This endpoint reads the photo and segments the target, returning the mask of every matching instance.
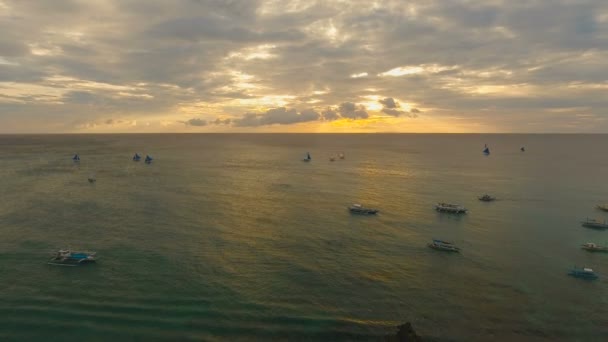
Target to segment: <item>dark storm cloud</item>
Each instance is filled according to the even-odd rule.
[[[338,111],[341,117],[345,118],[354,119],[362,119],[370,117],[366,111],[364,106],[360,105],[350,102],[345,102],[340,104]]]
[[[282,125],[346,118],[363,119],[379,114],[354,104],[368,94],[383,98],[381,113],[393,116],[419,115],[416,107],[407,112],[389,95],[425,110],[425,117],[432,118],[439,112],[458,112],[463,121],[492,123],[513,130],[530,126],[512,111],[531,113],[530,119],[546,124],[535,126],[550,131],[567,121],[566,113],[557,118],[553,110],[585,106],[590,114],[603,116],[608,100],[604,95],[608,73],[608,2],[599,0],[511,1],[387,0],[376,6],[367,1],[243,1],[184,0],[172,2],[157,0],[102,1],[0,1],[0,120],[0,132],[52,128],[70,130],[65,122],[75,122],[86,116],[88,122],[103,122],[110,115],[118,119],[121,112],[159,118],[181,108],[205,103],[218,109],[199,118],[216,127]],[[608,130],[608,120],[589,126],[582,126],[597,131]],[[289,96],[285,101],[270,104],[266,98],[278,95]],[[234,119],[229,123],[216,123],[214,119],[227,113]],[[249,113],[257,108],[282,107],[261,114]],[[364,73],[367,77],[351,78]],[[399,69],[412,72],[399,74]]]
[[[249,127],[269,125],[279,124],[280,125],[286,125],[306,122],[317,121],[320,117],[319,113],[311,109],[304,110],[298,113],[297,109],[288,109],[284,107],[280,107],[271,109],[262,114],[251,113],[247,113],[242,117],[233,121],[234,125],[240,127]]]
[[[203,120],[199,118],[193,118],[183,122],[185,124],[191,126],[205,126],[208,124],[206,120]]]

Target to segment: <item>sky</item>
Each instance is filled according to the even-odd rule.
[[[279,132],[334,132],[551,133],[608,133],[608,0],[363,0],[173,0],[83,0],[0,0],[0,133]]]

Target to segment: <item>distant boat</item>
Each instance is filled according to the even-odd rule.
[[[141,156],[137,153],[135,153],[135,154],[132,159],[132,160],[137,162],[141,160]]]
[[[596,207],[601,210],[604,211],[608,211],[608,204],[600,204],[602,205],[597,205]]]
[[[489,155],[490,153],[490,151],[486,143],[484,150],[483,149],[483,153],[486,155]]]
[[[145,163],[150,164],[153,160],[153,158],[148,155],[146,155],[145,162]]]
[[[361,214],[368,215],[373,215],[377,214],[380,210],[369,208],[364,207],[360,204],[353,204],[348,208],[351,213]]]
[[[89,175],[88,179],[89,183],[93,183],[96,182],[96,178],[94,174],[90,174],[92,175]]]
[[[577,278],[581,278],[591,280],[597,279],[598,277],[597,273],[594,272],[591,268],[583,267],[584,268],[579,268],[575,266],[573,269],[568,272],[569,275]]]
[[[496,200],[496,198],[491,196],[487,194],[484,195],[480,197],[477,198],[481,201],[488,202],[490,202]]]
[[[329,161],[333,162],[334,161],[337,159],[333,156],[330,156]]]
[[[602,246],[596,245],[598,244],[588,242],[588,243],[583,244],[581,247],[583,249],[592,252],[608,252],[608,247]]]
[[[96,253],[84,252],[73,252],[69,250],[59,250],[54,257],[49,260],[48,264],[52,265],[67,266],[77,266],[96,262]]]
[[[344,160],[345,158],[345,154],[342,152],[341,151],[338,155],[339,159]]]
[[[78,154],[75,154],[72,159],[74,162],[79,162],[80,160],[80,158]]]
[[[581,222],[581,224],[583,227],[596,229],[608,229],[608,224],[606,221],[602,222],[598,221],[599,220],[591,219],[587,218],[585,221]]]
[[[310,162],[312,160],[311,157],[310,153],[307,152],[307,156],[302,160],[305,162]]]
[[[435,205],[435,210],[436,210],[440,212],[444,212],[462,214],[466,213],[468,210],[464,207],[460,205],[456,204],[443,203],[439,203]]]
[[[520,148],[521,152],[525,152],[525,148],[523,147]]]
[[[430,247],[430,248],[442,251],[455,252],[460,252],[460,249],[450,242],[434,239],[433,240],[433,241],[426,246]]]

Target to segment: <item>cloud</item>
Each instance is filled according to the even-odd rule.
[[[519,131],[523,130],[605,132],[608,128],[608,120],[590,123],[592,119],[554,110],[586,107],[585,113],[604,118],[608,97],[604,96],[608,71],[608,2],[599,0],[514,2],[505,0],[467,1],[385,0],[378,4],[363,0],[288,0],[277,6],[277,1],[183,1],[172,3],[157,0],[59,1],[34,1],[0,0],[0,133],[37,132],[71,132],[80,129],[74,122],[92,122],[109,130],[138,131],[149,121],[175,122],[174,112],[197,114],[202,109],[210,129],[220,130],[229,125],[262,126],[369,117],[368,110],[389,116],[419,115],[414,109],[408,111],[387,99],[366,108],[348,101],[397,90],[424,110],[430,125],[445,126],[442,118],[448,113],[459,113],[459,121],[480,130]],[[137,119],[141,125],[102,124],[108,117]],[[268,108],[298,108],[268,113],[257,113]],[[214,117],[236,118],[228,123],[215,123]],[[169,126],[165,129],[189,129],[181,125]],[[314,111],[299,111],[314,105]]]
[[[366,111],[364,106],[360,105],[350,102],[344,102],[339,105],[338,111],[341,117],[345,118],[354,119],[364,119],[369,117],[369,115]]]
[[[186,121],[181,121],[185,124],[191,126],[205,126],[208,124],[207,121],[199,118],[193,118]]]
[[[338,112],[330,107],[329,107],[321,113],[324,120],[331,121],[336,120],[340,118]]]
[[[307,109],[300,112],[293,108],[291,110],[284,107],[269,109],[264,113],[260,114],[252,113],[247,113],[240,118],[233,120],[233,125],[240,127],[250,127],[270,125],[286,125],[307,122],[316,121],[320,119],[320,114],[312,109]]]
[[[230,125],[232,121],[232,119],[228,118],[224,119],[216,118],[215,120],[211,122],[212,124],[217,125]]]
[[[398,107],[398,103],[392,98],[386,98],[384,99],[379,101],[380,103],[384,105],[385,108],[396,108]]]

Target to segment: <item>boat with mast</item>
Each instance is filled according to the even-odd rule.
[[[483,154],[488,155],[490,154],[490,150],[488,146],[487,145],[486,143],[484,146]]]
[[[145,162],[147,164],[151,164],[151,163],[153,160],[153,158],[148,155],[146,155]]]
[[[135,153],[135,154],[132,159],[132,160],[137,162],[141,160],[141,156],[137,153]]]
[[[583,227],[595,229],[608,229],[608,223],[605,221],[602,222],[595,219],[593,219],[587,218],[586,220],[581,222],[581,224]]]
[[[301,160],[305,162],[310,162],[312,160],[311,157],[310,153],[308,151],[307,154],[305,158]]]
[[[80,160],[80,158],[78,154],[75,154],[72,159],[74,162],[79,162]]]

